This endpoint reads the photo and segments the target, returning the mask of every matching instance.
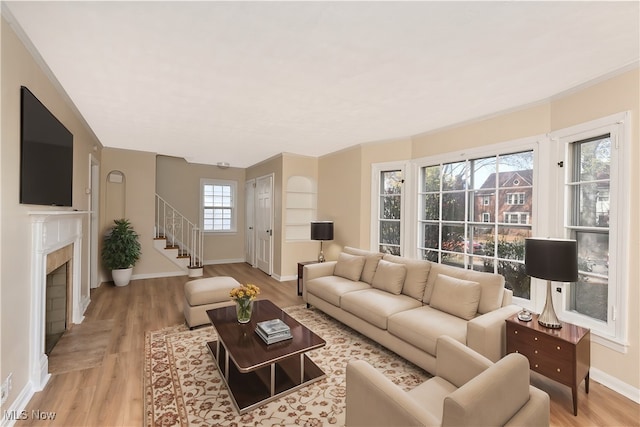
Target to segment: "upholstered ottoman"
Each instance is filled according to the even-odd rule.
[[[230,296],[230,291],[235,287],[241,285],[234,278],[225,276],[220,276],[193,280],[186,282],[184,288],[184,314],[187,324],[190,328],[211,323],[205,311],[215,308],[232,304]]]

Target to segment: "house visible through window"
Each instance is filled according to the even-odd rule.
[[[233,181],[211,180],[201,180],[202,229],[208,232],[232,232],[236,231],[236,190],[237,184]]]

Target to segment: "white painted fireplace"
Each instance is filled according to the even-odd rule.
[[[83,216],[89,212],[69,211],[34,211],[30,213],[32,226],[31,286],[30,347],[30,380],[34,391],[42,390],[50,377],[48,370],[48,358],[45,352],[45,330],[47,257],[62,248],[72,245],[71,281],[71,291],[68,299],[71,306],[71,322],[76,324],[82,322],[84,313],[89,301],[82,301],[81,297],[82,253],[82,232]]]

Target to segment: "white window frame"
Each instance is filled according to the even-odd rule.
[[[557,131],[549,135],[559,144],[558,149],[563,156],[565,165],[570,163],[570,144],[605,134],[610,134],[611,140],[610,190],[609,201],[611,209],[609,221],[609,248],[608,309],[607,323],[569,310],[569,287],[566,286],[561,298],[562,304],[556,305],[556,310],[562,319],[591,329],[594,341],[625,354],[628,344],[628,319],[627,306],[629,277],[628,273],[630,242],[628,233],[630,217],[630,159],[629,148],[630,144],[629,113],[624,112]],[[565,190],[560,210],[562,231],[567,238],[570,234],[569,221],[570,194]],[[561,173],[566,184],[570,178],[570,167],[564,167]]]
[[[412,194],[407,192],[407,171],[409,168],[406,162],[387,162],[372,164],[371,173],[371,215],[370,238],[370,250],[378,252],[380,243],[380,223],[379,219],[380,205],[380,176],[382,172],[400,170],[404,180],[401,190],[400,237],[400,253],[404,255],[406,253],[407,243],[406,231],[408,206],[410,202],[407,199],[406,194]]]
[[[548,141],[547,135],[536,135],[515,140],[503,142],[476,148],[416,159],[411,162],[411,179],[406,180],[406,189],[411,188],[413,196],[404,198],[409,199],[416,205],[411,207],[409,216],[404,216],[408,231],[412,237],[410,241],[412,246],[405,251],[408,257],[420,259],[417,243],[419,236],[418,190],[420,178],[419,174],[422,167],[438,164],[458,162],[462,159],[474,159],[532,150],[533,154],[533,166],[532,219],[531,227],[533,236],[539,235],[540,224],[544,224],[547,216],[538,214],[543,211],[539,208],[538,197],[543,186],[548,185],[548,180],[544,177],[547,172],[545,167],[540,173],[541,166],[538,159],[547,156],[548,144],[540,144]],[[531,310],[536,310],[537,306],[544,303],[544,294],[546,288],[535,285],[532,279],[530,290],[530,300],[514,296],[513,303]],[[495,204],[496,213],[499,204]]]
[[[201,229],[206,233],[223,234],[237,233],[237,206],[238,202],[237,181],[230,180],[210,179],[202,178],[200,181],[200,224]],[[204,202],[204,185],[225,186],[229,186],[231,189],[231,198],[232,198],[230,210],[231,210],[231,225],[229,230],[206,230],[204,226],[204,211],[205,207]]]

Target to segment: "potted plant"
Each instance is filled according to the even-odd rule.
[[[112,271],[112,276],[116,286],[127,286],[131,277],[133,267],[140,258],[141,251],[141,247],[138,239],[139,235],[135,232],[130,222],[126,219],[118,219],[114,221],[114,225],[104,238],[102,254],[103,263],[106,268]]]

